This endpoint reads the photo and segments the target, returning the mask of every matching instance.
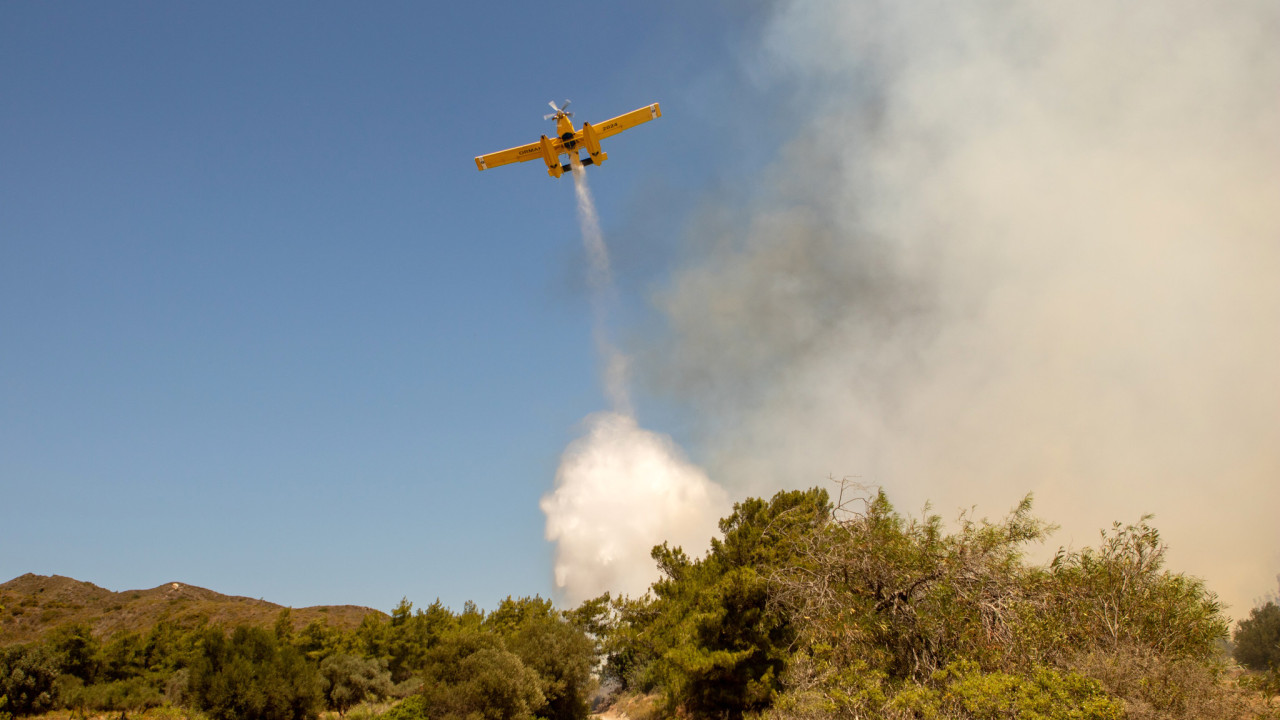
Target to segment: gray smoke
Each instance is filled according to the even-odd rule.
[[[915,512],[928,499],[945,515],[976,502],[980,513],[999,515],[1032,490],[1041,515],[1062,525],[1056,543],[1093,544],[1099,528],[1154,512],[1177,568],[1206,578],[1240,616],[1269,585],[1280,562],[1280,42],[1280,5],[1272,0],[1016,3],[1003,0],[798,0],[779,3],[765,34],[761,77],[793,92],[808,113],[769,173],[771,201],[748,208],[707,207],[690,243],[702,249],[657,297],[670,325],[664,342],[643,363],[649,376],[699,418],[711,475],[741,496],[848,475],[885,486],[903,509]]]

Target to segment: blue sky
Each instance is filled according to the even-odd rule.
[[[696,197],[769,157],[767,122],[750,127],[761,89],[742,70],[756,19],[734,3],[216,3],[14,3],[0,9],[0,512],[0,576],[62,573],[119,591],[179,581],[295,606],[346,602],[388,609],[398,601],[492,604],[508,594],[551,594],[550,557],[537,500],[549,491],[559,456],[584,416],[602,408],[570,182],[552,180],[533,163],[477,173],[471,157],[537,139],[548,99],[572,98],[577,121],[603,119],[657,100],[665,117],[609,142],[610,161],[591,176],[605,231],[616,244],[620,324],[646,322],[645,289],[663,278]]]
[[[7,3],[0,7],[0,580],[28,572],[69,575],[118,591],[179,581],[290,605],[474,602],[488,608],[507,595],[553,594],[553,554],[539,500],[554,491],[569,448],[590,468],[592,414],[605,411],[573,188],[531,163],[476,172],[472,157],[537,139],[549,101],[571,98],[579,123],[661,102],[664,117],[606,141],[609,162],[588,171],[617,284],[608,330],[634,366],[635,433],[693,478],[703,471],[733,499],[850,476],[884,487],[901,509],[1000,516],[1029,492],[1058,533],[1039,556],[1095,543],[1099,529],[1154,513],[1174,569],[1201,576],[1239,613],[1276,587],[1280,540],[1273,509],[1280,503],[1280,245],[1280,48],[1266,31],[1280,22],[1273,0],[1171,7],[1158,1],[1011,5],[990,0],[720,0],[634,3]],[[655,501],[632,519],[675,516]],[[1203,503],[1206,483],[1223,502]]]

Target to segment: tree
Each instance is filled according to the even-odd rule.
[[[296,637],[294,643],[298,649],[304,653],[306,657],[314,662],[319,662],[331,655],[348,651],[352,642],[342,631],[329,625],[325,620],[316,619],[309,622]]]
[[[1026,716],[1052,718],[1119,717],[1126,707],[1143,707],[1161,718],[1243,717],[1242,702],[1216,676],[1212,660],[1226,627],[1216,597],[1197,579],[1163,569],[1165,547],[1145,517],[1135,525],[1115,525],[1096,548],[1060,553],[1047,568],[1026,565],[1021,547],[1045,537],[1050,527],[1032,515],[1029,495],[1003,521],[974,520],[964,513],[952,532],[933,514],[911,519],[896,513],[883,491],[854,496],[828,520],[794,531],[795,562],[783,564],[771,578],[771,597],[788,612],[800,635],[774,718],[814,715],[996,718]]]
[[[85,683],[92,683],[99,673],[101,664],[101,644],[92,634],[91,630],[87,624],[79,623],[59,627],[47,636],[45,641],[55,656],[62,673],[76,677]]]
[[[1257,671],[1280,670],[1280,606],[1273,602],[1268,602],[1263,606],[1254,608],[1251,612],[1250,617],[1239,622],[1234,637],[1234,657],[1240,664]]]
[[[705,558],[692,561],[680,547],[655,546],[652,555],[663,577],[652,586],[652,599],[616,601],[617,623],[606,640],[606,675],[628,687],[662,690],[672,710],[681,709],[696,716],[722,716],[735,719],[767,707],[781,687],[782,672],[787,664],[794,635],[790,619],[771,604],[767,585],[772,572],[794,559],[789,541],[792,528],[809,526],[830,514],[830,499],[824,490],[778,492],[770,501],[751,498],[734,506],[733,513],[719,523],[723,539],[715,539]]]
[[[595,657],[595,644],[585,631],[553,608],[552,602],[538,597],[515,600],[508,596],[484,621],[484,628],[499,635],[507,648],[538,676],[545,705],[539,712],[539,716],[551,720],[585,720],[590,714],[589,697],[594,688],[592,673]]]
[[[463,628],[450,633],[428,651],[424,659],[424,688],[422,694],[423,715],[434,720],[531,720],[545,704],[538,675],[526,666],[517,655],[507,650],[499,636],[471,628]]]
[[[940,516],[928,514],[918,519],[905,518],[896,512],[882,489],[875,493],[857,494],[842,503],[834,515],[789,530],[795,562],[783,564],[771,575],[772,596],[800,630],[804,644],[819,649],[818,674],[860,664],[890,679],[924,680],[958,659],[975,661],[986,671],[1003,665],[1015,639],[1024,570],[1021,564],[1021,545],[1044,537],[1048,526],[1030,515],[1030,498],[1024,499],[1004,521],[996,523],[961,516],[957,533],[946,534]],[[845,485],[841,496],[860,489]]]
[[[321,698],[320,684],[315,670],[295,647],[279,644],[273,632],[253,627],[238,627],[228,636],[219,628],[208,629],[201,639],[201,652],[190,669],[188,691],[193,703],[215,720],[313,720],[317,717]]]
[[[126,680],[140,675],[147,667],[145,652],[146,646],[145,639],[136,632],[119,632],[110,638],[102,650],[102,673],[108,681]]]
[[[1053,643],[1057,648],[1081,651],[1138,648],[1173,658],[1208,660],[1218,655],[1218,644],[1228,636],[1228,624],[1216,595],[1208,590],[1200,579],[1164,570],[1166,547],[1146,515],[1137,524],[1125,525],[1116,522],[1109,532],[1102,532],[1100,546],[1075,553],[1059,552],[1039,590],[1045,593],[1036,611],[1059,639]]]
[[[457,624],[455,617],[438,599],[425,609],[412,612],[412,604],[407,599],[403,599],[393,611],[385,635],[371,627],[364,628],[364,635],[357,634],[366,645],[371,642],[384,647],[387,654],[393,683],[402,683],[423,668],[425,655],[441,636]]]
[[[57,657],[44,645],[28,646],[12,646],[0,649],[0,696],[7,699],[2,711],[17,717],[40,714],[52,708],[56,699],[54,687],[58,674]]]
[[[361,702],[376,700],[389,694],[391,690],[390,673],[377,660],[360,658],[347,654],[336,654],[326,658],[319,666],[322,691],[329,707],[338,711],[339,715],[344,717],[347,710]]]

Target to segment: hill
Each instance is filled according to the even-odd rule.
[[[174,582],[149,589],[114,592],[90,583],[56,575],[48,576],[25,574],[0,585],[0,646],[36,640],[52,629],[71,623],[86,623],[97,637],[107,638],[121,631],[144,632],[163,619],[185,626],[194,626],[206,622],[230,625],[272,626],[284,606],[252,598],[225,595],[200,587]],[[291,610],[292,623],[297,630],[318,619],[333,627],[348,630],[358,626],[367,614],[386,615],[367,607],[343,606],[317,606]]]

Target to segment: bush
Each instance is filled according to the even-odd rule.
[[[1234,637],[1234,658],[1242,665],[1256,671],[1280,670],[1280,607],[1274,602],[1269,602],[1251,611],[1250,617],[1239,622]]]
[[[1253,702],[1258,699],[1223,680],[1221,667],[1187,658],[1168,657],[1146,647],[1127,647],[1116,650],[1095,652],[1079,657],[1072,663],[1077,671],[1098,680],[1109,694],[1125,701],[1127,720],[1252,720],[1260,716],[1254,711]]]
[[[1002,673],[982,673],[975,664],[961,662],[934,674],[933,685],[906,689],[887,704],[889,713],[907,711],[906,717],[964,718],[968,720],[1003,720],[1007,718],[1030,720],[1122,720],[1125,716],[1123,704],[1107,695],[1097,682],[1072,672],[1063,673],[1047,668],[1038,668],[1027,676]]]
[[[55,683],[58,673],[57,660],[53,653],[43,646],[11,646],[0,650],[0,697],[7,699],[2,711],[17,717],[40,714],[52,708],[56,700]]]
[[[595,644],[582,629],[556,611],[550,601],[539,598],[524,598],[516,601],[509,597],[485,620],[484,627],[500,636],[506,648],[519,657],[522,663],[537,675],[545,704],[538,714],[547,720],[586,720],[590,714],[589,698],[595,687],[592,672],[595,656]]]
[[[345,654],[330,655],[321,663],[319,668],[324,697],[330,708],[338,711],[340,716],[345,716],[348,709],[361,702],[374,700],[389,695],[392,689],[389,672],[376,661]]]
[[[1166,657],[1209,661],[1219,656],[1219,643],[1227,637],[1228,624],[1215,594],[1207,590],[1200,579],[1163,570],[1166,548],[1145,516],[1137,525],[1122,526],[1117,522],[1109,533],[1103,533],[1100,546],[1075,553],[1060,552],[1051,565],[1048,582],[1035,610],[1043,618],[1055,619],[1060,636],[1057,647],[1071,651],[1118,650],[1141,646]]]
[[[229,638],[219,629],[209,629],[202,639],[202,651],[190,669],[188,691],[193,704],[215,720],[316,720],[321,702],[320,683],[315,670],[293,646],[280,646],[273,633],[259,628],[238,627]]]
[[[523,664],[519,657],[506,649],[499,637],[473,630],[456,632],[445,638],[427,653],[425,660],[423,702],[426,716],[434,720],[530,720],[546,705],[538,675]]]
[[[70,676],[61,676],[74,681],[62,684],[60,699],[63,706],[84,711],[105,712],[132,712],[160,706],[164,701],[162,694],[142,677],[136,677],[124,680],[86,685],[80,684],[77,678]]]
[[[429,720],[427,713],[427,699],[421,695],[415,695],[396,705],[384,713],[378,716],[373,720]]]

